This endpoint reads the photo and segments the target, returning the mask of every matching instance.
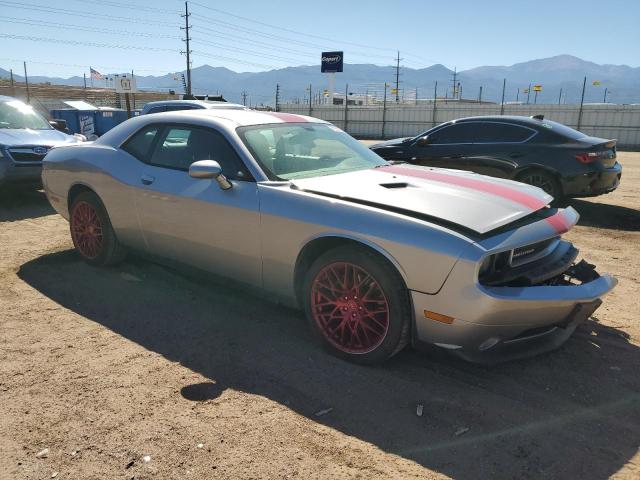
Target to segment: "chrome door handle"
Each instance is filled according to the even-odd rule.
[[[148,175],[142,175],[141,180],[140,178],[141,182],[145,185],[149,185],[152,184],[155,180],[156,179],[152,176]]]

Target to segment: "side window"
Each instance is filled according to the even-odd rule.
[[[475,143],[508,143],[521,142],[531,137],[534,132],[526,128],[515,125],[499,123],[488,122],[486,123],[475,123]]]
[[[429,144],[447,144],[468,143],[472,143],[474,136],[473,125],[468,123],[463,123],[459,124],[454,124],[443,128],[429,135]]]
[[[242,162],[226,139],[220,133],[210,129],[182,126],[166,127],[152,154],[149,163],[158,166],[173,169],[187,171],[193,162],[201,160],[216,160],[220,165],[225,175],[231,179],[248,179],[249,175]]]
[[[146,161],[151,147],[158,133],[159,129],[157,126],[149,126],[144,128],[135,134],[126,142],[122,145],[122,149],[124,150],[141,161]]]

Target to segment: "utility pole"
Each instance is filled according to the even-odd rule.
[[[519,97],[520,89],[518,86],[517,90],[516,103],[520,102],[519,101]]]
[[[500,115],[504,115],[504,103],[506,84],[506,78],[504,78],[503,81],[502,93],[501,104],[501,108]]]
[[[27,99],[27,103],[30,103],[30,94],[28,78],[27,71],[26,62],[27,61],[23,62],[24,69],[24,73],[26,86]]]
[[[527,99],[526,104],[529,104],[530,99],[531,83],[530,83],[528,88],[527,91]]]
[[[482,103],[482,96],[483,86],[480,86],[479,89],[478,103]]]
[[[397,52],[396,65],[396,79],[395,83],[396,93],[396,103],[399,103],[399,88],[400,80],[399,82],[400,72],[400,60],[401,60],[399,51]]]
[[[312,94],[313,96],[312,89],[312,84],[309,84],[308,90],[309,92],[309,110],[308,115],[311,116],[312,116]],[[346,100],[346,93],[345,95],[345,102]]]
[[[84,92],[84,96],[85,102],[87,99],[87,88],[86,77],[86,73],[83,72],[83,76]]]
[[[415,93],[415,105],[418,105],[418,89],[416,86]]]
[[[276,86],[275,105],[275,111],[277,112],[279,111],[280,95],[280,87],[278,83]]]
[[[608,93],[608,89],[609,88],[605,87],[603,101],[603,103],[606,103],[607,93]]]
[[[560,89],[560,91],[558,99],[558,105],[562,104],[561,103],[562,96],[563,90],[562,86]]]
[[[246,106],[246,101],[247,95],[246,91],[243,90],[242,93],[242,97],[243,105]]]
[[[586,85],[586,76],[585,76],[583,81],[583,85],[582,90],[581,99],[578,117],[577,128],[575,129],[579,130],[581,127],[584,100]]]
[[[191,70],[191,66],[190,55],[192,52],[190,49],[190,31],[189,20],[190,14],[188,10],[188,3],[189,2],[185,1],[185,14],[180,16],[185,19],[185,27],[180,27],[180,29],[185,31],[186,38],[182,40],[186,42],[186,51],[180,53],[186,53],[187,74],[186,91],[187,96],[192,96]]]

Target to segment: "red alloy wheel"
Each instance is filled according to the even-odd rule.
[[[89,203],[84,201],[80,201],[74,206],[71,217],[71,231],[74,243],[81,255],[91,260],[96,258],[102,253],[103,242],[102,223],[94,206]]]
[[[314,278],[311,287],[311,310],[314,319],[325,339],[342,352],[353,354],[364,354],[372,351],[382,343],[386,336],[389,328],[390,314],[388,302],[383,290],[373,276],[360,266],[345,262],[336,262],[323,267]]]

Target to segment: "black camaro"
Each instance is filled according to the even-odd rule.
[[[616,160],[616,141],[589,136],[559,123],[547,120],[541,116],[531,117],[509,116],[480,116],[460,119],[441,124],[416,137],[391,140],[371,146],[372,151],[389,160],[398,160],[420,165],[467,170],[491,176],[512,179],[540,187],[555,198],[593,196],[610,192],[616,189],[620,182],[622,167]]]

